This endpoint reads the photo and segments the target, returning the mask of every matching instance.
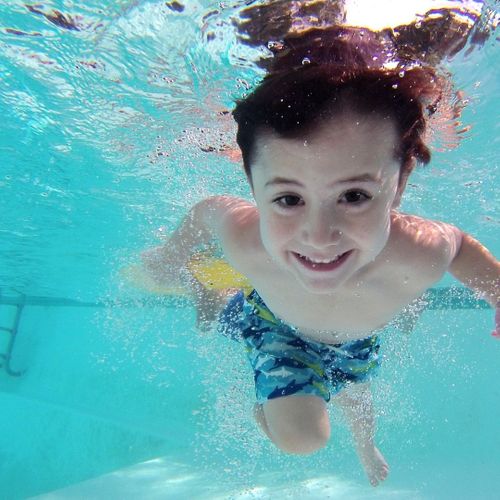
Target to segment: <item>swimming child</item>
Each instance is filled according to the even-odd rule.
[[[164,245],[147,251],[142,256],[145,268],[159,282],[175,285],[187,279],[186,263],[199,248],[218,241],[226,260],[249,280],[253,289],[232,296],[221,315],[221,330],[244,343],[254,372],[257,401],[254,414],[258,424],[270,440],[283,451],[294,454],[310,454],[326,445],[331,435],[327,404],[331,399],[342,408],[352,431],[357,453],[372,486],[386,479],[390,468],[375,442],[375,424],[369,383],[379,365],[380,334],[386,324],[448,272],[486,299],[496,310],[496,336],[500,333],[498,306],[500,298],[500,264],[485,247],[453,225],[404,213],[398,209],[409,175],[417,163],[429,163],[430,153],[424,137],[428,120],[442,104],[444,81],[436,71],[421,64],[399,65],[346,60],[345,47],[338,46],[342,64],[333,57],[319,64],[312,63],[269,74],[251,94],[238,102],[233,114],[238,126],[237,139],[254,202],[227,195],[210,197],[196,204]]]

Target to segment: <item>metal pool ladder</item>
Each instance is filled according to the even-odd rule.
[[[8,375],[17,377],[23,375],[26,371],[16,371],[11,368],[11,364],[12,354],[14,347],[22,313],[25,305],[25,295],[20,293],[20,299],[14,304],[9,304],[16,308],[16,310],[12,326],[8,327],[0,326],[0,331],[5,332],[9,335],[9,338],[5,353],[0,353],[0,368],[4,368]],[[1,297],[1,290],[0,292],[0,299]]]

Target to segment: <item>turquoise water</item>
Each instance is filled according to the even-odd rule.
[[[8,371],[0,368],[0,498],[13,499],[43,495],[47,498],[350,498],[445,499],[500,498],[500,438],[499,346],[490,338],[492,311],[454,291],[445,301],[441,292],[456,284],[448,277],[437,285],[431,308],[425,312],[411,336],[403,339],[396,331],[387,333],[384,367],[375,384],[380,444],[391,465],[391,478],[377,491],[366,485],[342,420],[332,410],[332,445],[311,458],[284,457],[262,438],[250,419],[253,396],[251,373],[238,346],[213,335],[200,335],[194,328],[194,313],[188,302],[147,297],[123,282],[118,270],[137,260],[138,251],[162,240],[194,202],[210,194],[225,192],[250,196],[239,166],[227,156],[227,147],[234,145],[234,127],[224,111],[262,76],[248,60],[256,54],[236,41],[230,19],[243,3],[187,2],[182,13],[160,1],[69,2],[61,0],[27,5],[20,1],[0,1],[0,108],[3,117],[0,140],[0,327],[13,327],[17,310],[21,314]],[[436,152],[431,165],[412,177],[403,209],[460,225],[498,254],[498,46],[490,41],[480,50],[456,58],[449,65],[458,87],[464,89],[470,101],[462,120],[473,127],[457,150]],[[8,352],[10,333],[0,330],[0,353]],[[109,474],[96,483],[79,484]],[[54,9],[64,14],[57,23]]]

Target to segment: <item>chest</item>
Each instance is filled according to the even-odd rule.
[[[390,239],[380,254],[372,261],[354,270],[351,276],[340,286],[327,293],[313,293],[305,288],[285,266],[279,267],[268,256],[260,244],[245,253],[246,258],[240,260],[242,270],[275,316],[296,327],[305,335],[315,340],[331,343],[342,342],[362,338],[383,327],[391,321],[426,290],[442,277],[449,264],[447,240],[443,238],[441,229],[432,232],[423,222],[415,224],[403,216],[399,222],[393,221]]]
[[[410,303],[421,295],[427,287],[427,283],[423,283],[414,277],[404,274],[400,276],[380,277],[360,282],[359,287],[350,287],[330,295],[310,294],[284,278],[263,282],[261,287],[255,282],[256,288],[266,304],[278,318],[298,328],[305,336],[317,341],[328,343],[340,343],[365,337],[382,328],[391,321]]]

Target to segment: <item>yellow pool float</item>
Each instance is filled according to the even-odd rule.
[[[186,267],[197,281],[209,290],[241,289],[249,292],[253,288],[247,278],[230,266],[228,262],[221,258],[214,257],[205,253],[197,253],[191,258]],[[125,279],[136,287],[147,292],[162,295],[183,295],[187,293],[188,287],[171,287],[167,285],[160,285],[145,271],[142,265],[132,265],[122,269],[121,274]]]

